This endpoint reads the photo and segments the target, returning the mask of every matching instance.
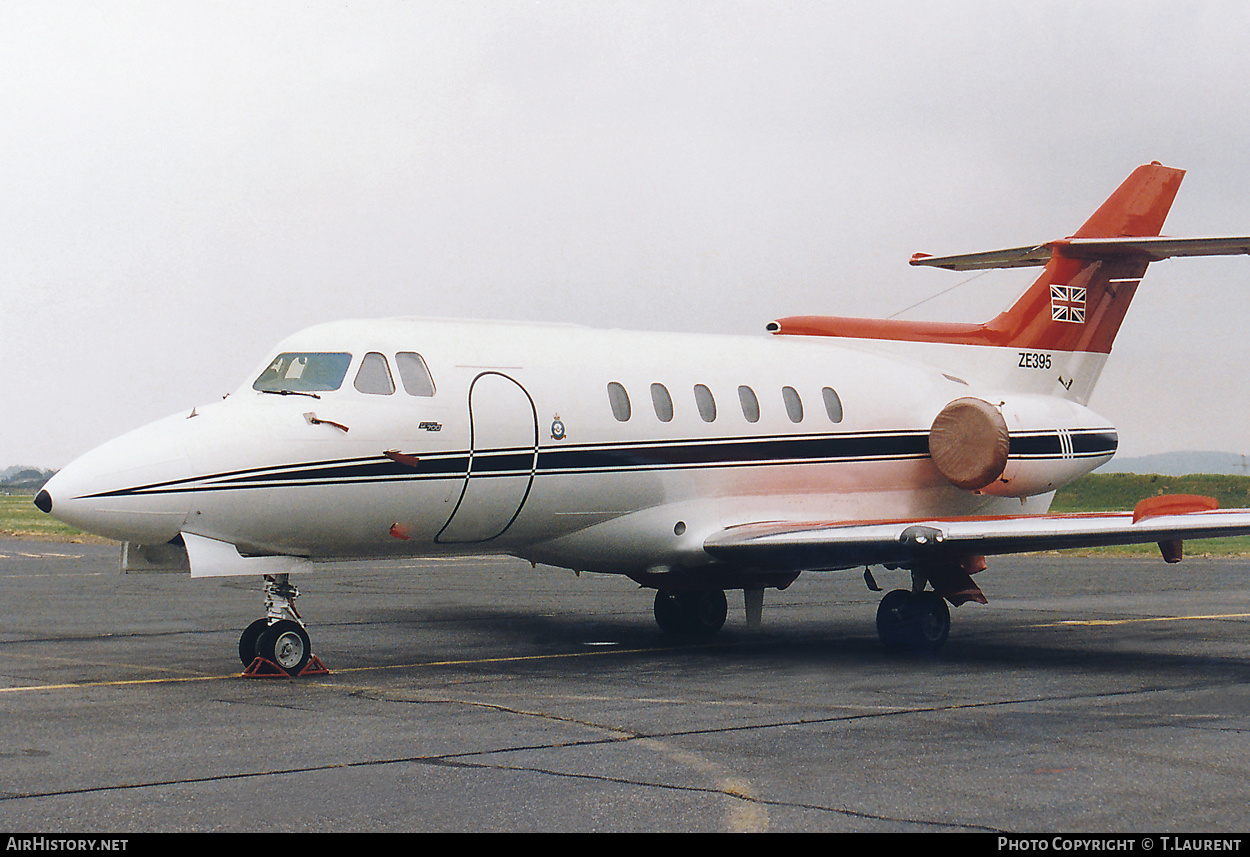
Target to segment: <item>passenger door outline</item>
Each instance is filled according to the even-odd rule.
[[[468,466],[460,496],[450,517],[434,539],[441,544],[486,542],[502,536],[517,519],[532,488],[538,455],[538,419],[536,406],[527,390],[515,379],[499,371],[486,371],[476,376],[470,384],[467,402],[470,426],[470,450]]]

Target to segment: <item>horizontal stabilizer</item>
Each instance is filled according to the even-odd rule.
[[[713,556],[734,565],[805,570],[830,570],[878,564],[899,566],[947,561],[963,557],[1222,537],[1250,534],[1250,508],[1141,516],[1130,512],[908,520],[848,523],[761,522],[727,528],[705,540],[704,549]]]
[[[1070,238],[1037,245],[958,255],[936,256],[918,253],[909,260],[912,266],[928,266],[960,271],[1039,266],[1045,265],[1056,252],[1067,258],[1086,260],[1136,260],[1148,262],[1174,257],[1250,254],[1250,237],[1177,238],[1161,237],[1128,237],[1124,238]]]

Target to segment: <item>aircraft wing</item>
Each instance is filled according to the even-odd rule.
[[[831,570],[878,564],[896,566],[953,561],[968,557],[1075,548],[1156,542],[1171,543],[1192,539],[1250,534],[1250,509],[1215,510],[1209,500],[1204,504],[1179,502],[1154,504],[1131,512],[930,519],[843,523],[759,522],[726,528],[705,540],[704,549],[715,557],[739,566],[809,570]],[[1174,560],[1166,549],[1163,555],[1171,561],[1180,560],[1178,548]],[[1196,506],[1206,507],[1200,511],[1182,511]],[[1178,500],[1163,496],[1156,501]],[[1179,498],[1192,501],[1206,498]]]
[[[1127,237],[1123,238],[1071,238],[1039,245],[957,255],[939,256],[916,253],[909,262],[915,266],[931,266],[959,271],[1046,265],[1057,248],[1065,257],[1081,259],[1109,259],[1136,258],[1146,261],[1156,261],[1172,257],[1250,254],[1250,237],[1175,238],[1161,237]]]

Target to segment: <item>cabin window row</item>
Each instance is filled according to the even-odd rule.
[[[625,387],[620,382],[610,382],[607,388],[608,398],[614,417],[621,422],[628,421],[632,415],[631,399]],[[655,415],[661,422],[670,422],[674,417],[674,401],[666,385],[654,382],[650,387],[651,400]],[[693,397],[697,412],[702,420],[709,423],[717,420],[717,406],[715,397],[708,386],[696,383],[693,388]],[[739,404],[744,419],[750,423],[758,422],[761,416],[760,400],[751,386],[742,385],[737,388]],[[781,400],[790,422],[799,423],[803,421],[805,414],[802,398],[794,387],[784,386],[781,390]],[[843,419],[843,408],[839,395],[832,387],[822,387],[821,396],[826,416],[832,423],[840,423]]]
[[[279,355],[254,382],[253,389],[264,392],[324,392],[338,390],[343,384],[352,361],[352,354],[335,352],[331,353],[284,353]],[[368,352],[363,358],[354,377],[353,387],[360,392],[375,395],[391,395],[397,390],[387,357],[379,352]],[[422,356],[415,352],[398,352],[393,357],[404,391],[412,396],[431,397],[436,392],[433,379]]]

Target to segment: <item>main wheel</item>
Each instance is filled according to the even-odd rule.
[[[297,674],[308,662],[311,657],[311,646],[308,634],[299,623],[289,620],[279,620],[261,633],[257,646],[257,652],[259,656],[276,664],[291,675]]]
[[[909,590],[897,589],[886,594],[880,601],[876,616],[876,622],[879,638],[886,648],[894,650],[903,650],[911,648],[914,637],[914,620],[912,608],[914,597]]]
[[[712,636],[722,628],[727,616],[728,605],[724,591],[714,589],[697,592],[682,592],[676,593],[657,591],[654,608],[655,619],[662,630],[674,636],[688,638],[704,638]]]
[[[915,650],[930,653],[938,651],[947,640],[950,628],[950,614],[944,598],[935,592],[927,591],[914,595],[913,608],[915,615]]]
[[[881,599],[876,618],[879,637],[884,646],[892,650],[931,653],[938,651],[948,639],[950,624],[950,615],[944,599],[934,591],[915,593],[905,590],[894,590]]]
[[[653,607],[654,616],[658,626],[667,634],[679,637],[682,633],[683,622],[681,614],[681,608],[676,594],[662,590],[657,590]]]
[[[245,667],[250,665],[258,655],[258,643],[263,632],[269,627],[267,618],[261,618],[250,624],[243,632],[239,641],[239,654],[241,662]]]
[[[713,589],[701,592],[682,594],[687,605],[688,627],[690,636],[701,638],[712,636],[721,630],[727,618],[727,600],[724,590]]]

